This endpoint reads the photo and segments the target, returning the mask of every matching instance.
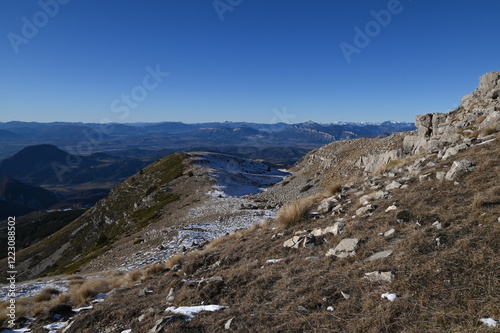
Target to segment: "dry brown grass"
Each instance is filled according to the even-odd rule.
[[[280,225],[286,228],[293,226],[299,223],[304,216],[307,212],[317,201],[314,197],[306,197],[294,201],[282,207],[279,211],[277,215],[276,220]]]
[[[100,293],[105,293],[109,291],[120,284],[115,281],[107,279],[99,278],[97,279],[88,280],[79,287],[80,288],[70,289],[68,293],[70,298],[75,304],[80,305],[84,304]]]
[[[283,227],[287,228],[295,225],[300,222],[307,212],[314,206],[318,204],[324,199],[332,196],[342,190],[342,186],[337,183],[333,183],[333,184],[325,186],[322,191],[311,196],[295,200],[287,204],[280,209],[276,217],[276,222]]]
[[[40,302],[50,301],[53,297],[58,295],[60,294],[59,290],[52,288],[48,288],[41,291],[41,292],[34,297],[33,296],[33,301],[37,303]]]
[[[497,127],[496,125],[492,125],[482,130],[480,134],[483,136],[486,136],[491,135],[497,133],[498,133]]]

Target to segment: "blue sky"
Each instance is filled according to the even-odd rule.
[[[283,120],[294,123],[310,120],[318,122],[349,121],[413,121],[416,114],[448,111],[457,106],[461,97],[475,89],[481,74],[500,70],[500,45],[498,41],[500,2],[495,0],[313,0],[305,1],[283,0],[43,0],[37,1],[1,0],[0,8],[0,121],[150,122],[167,121],[199,122],[214,121],[243,121],[267,123]],[[340,44],[355,47],[357,51],[345,57]],[[356,39],[356,26],[370,40]],[[161,72],[155,79],[150,72]],[[373,12],[380,16],[377,24]]]

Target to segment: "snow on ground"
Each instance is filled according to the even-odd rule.
[[[44,326],[45,329],[49,330],[49,333],[57,333],[58,330],[67,326],[68,324],[68,322],[57,322],[55,323],[54,323]]]
[[[24,297],[31,297],[37,295],[41,291],[45,289],[51,288],[56,289],[61,293],[65,293],[68,289],[68,281],[62,280],[46,280],[42,281],[36,281],[19,284],[16,285],[16,294],[15,298]],[[9,285],[3,286],[0,290],[0,301],[5,301],[9,299],[8,295],[9,291]]]
[[[269,259],[265,262],[268,263],[277,263],[282,261],[286,259],[283,258],[279,258],[281,259]]]
[[[204,311],[215,311],[227,308],[227,306],[213,305],[202,305],[200,306],[195,306],[173,307],[168,307],[165,311],[171,312],[177,314],[183,315],[189,318],[190,319],[194,318],[199,312]]]
[[[392,293],[385,293],[380,296],[383,298],[385,298],[392,302],[397,298],[397,295]]]
[[[207,167],[211,176],[216,180],[216,184],[210,194],[217,197],[224,196],[240,197],[245,195],[259,193],[265,188],[278,182],[288,175],[285,171],[272,168],[263,163],[239,158],[227,155],[214,153],[195,153],[194,161],[198,164]]]
[[[489,327],[498,327],[496,326],[500,323],[492,318],[481,318],[480,321],[485,325]]]

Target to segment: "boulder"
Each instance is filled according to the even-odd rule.
[[[324,228],[317,228],[312,231],[311,234],[316,237],[320,237],[329,234],[337,235],[341,233],[343,229],[344,225],[339,222],[337,222],[332,226]]]
[[[495,131],[500,131],[500,111],[494,111],[490,113],[480,125],[478,129],[482,131],[491,128],[497,130]]]
[[[371,173],[380,168],[386,165],[389,161],[401,159],[405,155],[401,149],[396,149],[398,150],[393,150],[378,154],[375,154],[361,157],[356,164],[358,167],[363,168],[366,173]]]
[[[446,173],[441,171],[439,172],[437,172],[436,175],[436,179],[440,180],[444,180],[445,178]]]
[[[308,248],[310,248],[314,247],[316,243],[316,239],[314,235],[310,233],[306,234],[304,234],[292,237],[293,238],[289,239],[283,243],[283,247],[298,248],[301,246]]]
[[[460,174],[471,171],[474,167],[474,164],[470,161],[466,159],[462,159],[464,160],[455,161],[449,171],[445,174],[445,179],[449,181],[455,180],[453,179]]]
[[[337,202],[338,204],[338,195],[336,195],[323,199],[319,206],[318,205],[317,211],[321,213],[327,213],[334,207]]]
[[[300,244],[300,241],[302,241],[304,237],[302,236],[295,236],[285,241],[283,244],[284,247],[298,248]]]
[[[343,258],[354,255],[357,248],[360,240],[356,238],[346,238],[348,239],[343,239],[336,247],[331,249],[327,252],[326,256],[335,256],[339,258]]]
[[[362,207],[355,211],[357,216],[362,216],[372,212],[376,209],[376,207],[370,204],[368,206]]]
[[[464,150],[468,148],[469,147],[465,144],[459,144],[459,145],[451,147],[447,149],[446,150],[442,158],[444,160],[459,153],[459,152]]]
[[[388,191],[400,188],[402,185],[402,184],[396,181],[392,181],[392,182],[388,184],[385,188],[386,191]]]
[[[388,196],[388,193],[384,191],[376,191],[362,196],[359,198],[359,202],[364,205],[369,202],[372,201],[378,200],[384,197]]]

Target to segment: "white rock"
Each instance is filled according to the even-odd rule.
[[[464,172],[468,172],[472,170],[474,168],[474,164],[470,161],[466,159],[462,159],[464,160],[454,161],[452,166],[445,176],[445,179],[451,181],[459,174]]]
[[[437,172],[436,175],[436,179],[440,180],[444,180],[445,178],[446,173],[441,171],[439,172]]]
[[[346,238],[348,239],[343,239],[335,248],[331,248],[326,254],[326,256],[331,256],[335,255],[339,258],[346,258],[346,257],[354,255],[359,242],[359,239],[355,238]]]
[[[286,247],[298,248],[300,244],[300,240],[301,241],[305,238],[302,236],[295,236],[290,239],[289,239],[283,243],[283,246]]]
[[[351,295],[343,292],[342,290],[341,293],[341,294],[344,298],[345,299],[347,300],[351,298]]]
[[[229,330],[232,322],[234,318],[229,319],[225,324],[224,327],[226,330]]]
[[[324,229],[325,234],[330,233],[334,235],[338,235],[342,233],[344,226],[342,223],[338,222],[337,222],[332,226],[328,227]]]
[[[419,176],[419,180],[420,182],[425,181],[429,179],[430,174],[424,174]]]
[[[391,272],[385,272],[375,271],[373,272],[365,273],[365,277],[369,280],[373,282],[384,282],[388,283],[392,282],[394,278],[394,274]]]
[[[391,229],[387,231],[384,233],[383,234],[384,237],[389,237],[395,234],[396,230],[394,228],[392,229]]]
[[[327,311],[334,311],[334,307],[332,306],[328,306],[327,309]]]
[[[437,229],[439,230],[442,229],[442,225],[439,221],[435,221],[432,225],[433,226]]]
[[[402,185],[402,184],[396,181],[392,181],[392,182],[388,184],[385,188],[386,191],[388,191],[400,188]]]
[[[369,204],[368,206],[362,207],[355,211],[357,216],[362,216],[367,214],[375,210],[375,207],[373,205]]]
[[[363,197],[360,197],[359,201],[361,204],[365,204],[367,202],[375,200],[379,200],[389,194],[388,193],[384,191],[377,191],[361,196]]]
[[[393,251],[391,250],[385,250],[376,253],[365,259],[365,261],[371,261],[380,259],[388,257],[391,255],[392,255]]]
[[[397,298],[397,295],[392,293],[385,293],[380,296],[383,298],[385,298],[392,302]]]
[[[385,211],[386,212],[397,210],[397,206],[393,205],[389,206]]]

